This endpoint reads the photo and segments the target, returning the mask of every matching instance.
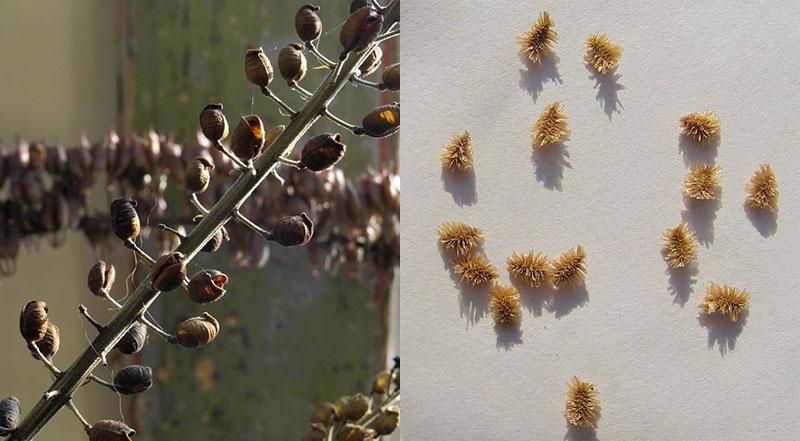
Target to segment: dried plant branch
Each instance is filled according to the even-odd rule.
[[[779,195],[777,181],[774,172],[769,164],[763,164],[753,175],[746,188],[748,194],[747,198],[747,202],[752,208],[760,210],[777,210],[778,206],[778,199]]]
[[[440,156],[441,161],[444,168],[452,172],[456,172],[463,173],[473,168],[473,156],[470,132],[466,130],[463,133],[454,135],[451,140],[444,148]]]
[[[685,222],[674,228],[667,229],[663,235],[665,256],[668,263],[672,268],[680,268],[689,265],[697,256],[697,250],[698,244],[694,233]]]
[[[566,418],[568,423],[576,427],[596,428],[599,417],[599,402],[597,398],[598,392],[596,388],[593,384],[579,380],[577,377],[574,377],[568,387],[566,403]]]
[[[715,138],[719,134],[720,126],[720,118],[713,112],[707,111],[687,114],[680,119],[683,134],[688,137],[702,144],[707,144]]]
[[[564,106],[558,102],[555,102],[550,104],[533,124],[531,132],[532,142],[534,149],[538,149],[546,145],[557,143],[567,139],[569,135],[569,130],[567,122],[567,118],[564,112]]]
[[[568,250],[552,263],[551,275],[554,287],[559,288],[565,286],[578,284],[583,281],[587,270],[586,265],[586,254],[584,249],[580,244],[576,248]]]
[[[686,196],[698,200],[711,200],[716,198],[720,181],[719,178],[720,168],[714,165],[709,165],[699,164],[694,166],[685,178],[683,191]]]
[[[532,63],[540,63],[542,56],[552,50],[552,46],[557,42],[558,33],[554,30],[554,23],[549,14],[544,10],[539,18],[525,34],[517,39],[522,51]]]
[[[600,34],[596,33],[589,36],[585,42],[586,50],[586,54],[585,59],[595,70],[604,75],[613,69],[618,63],[622,55],[622,48],[618,45],[612,43],[605,34]]]
[[[704,299],[698,306],[704,313],[709,314],[718,313],[728,317],[732,321],[737,321],[741,314],[749,308],[750,295],[747,291],[726,285],[719,285],[713,282],[707,287]]]

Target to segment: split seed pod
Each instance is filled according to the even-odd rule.
[[[584,249],[580,244],[574,249],[570,249],[560,256],[557,260],[553,262],[551,271],[553,284],[555,288],[559,288],[565,286],[577,284],[583,281],[587,270],[586,263],[586,254]]]
[[[201,316],[189,319],[179,324],[176,332],[177,342],[180,345],[187,348],[195,348],[203,346],[214,340],[219,332],[220,328],[219,322],[212,316],[205,311]]]
[[[230,240],[229,236],[225,227],[220,227],[214,234],[203,247],[201,250],[203,252],[212,253],[219,249],[224,242]]]
[[[279,51],[278,62],[278,67],[282,77],[288,82],[299,82],[305,75],[307,71],[307,61],[303,52],[304,46],[299,43],[293,43]]]
[[[663,235],[664,241],[664,250],[668,264],[673,268],[680,268],[689,265],[697,256],[697,240],[694,233],[685,222],[675,228],[667,229]]]
[[[193,275],[188,284],[187,289],[189,298],[196,303],[203,304],[214,302],[223,296],[226,292],[224,287],[229,280],[226,275],[216,270],[203,270]]]
[[[389,407],[381,412],[370,425],[370,426],[379,436],[391,434],[396,430],[399,425],[400,411],[395,407]]]
[[[456,274],[460,277],[462,281],[467,283],[474,287],[480,286],[493,281],[500,276],[495,266],[488,262],[485,257],[480,254],[472,254],[454,264],[453,269]]]
[[[274,76],[273,68],[268,58],[261,47],[254,49],[247,49],[245,56],[245,71],[247,79],[253,84],[265,89],[271,82]]]
[[[482,230],[480,228],[468,225],[461,222],[449,221],[441,224],[438,231],[440,244],[445,250],[453,251],[459,256],[468,254],[484,241]]]
[[[207,139],[213,142],[219,141],[227,137],[229,130],[229,126],[226,118],[223,112],[223,104],[207,104],[201,112],[199,118],[200,125],[202,132]]]
[[[618,45],[612,43],[605,34],[598,34],[596,33],[589,36],[585,42],[586,50],[585,61],[601,74],[605,75],[617,65],[622,54],[622,48]]]
[[[337,163],[344,156],[346,149],[346,145],[341,142],[341,137],[339,134],[323,133],[312,138],[305,144],[302,150],[300,162],[302,166],[312,171],[317,172],[329,169]]]
[[[572,381],[568,386],[565,417],[568,423],[577,427],[596,428],[599,417],[599,402],[597,398],[598,393],[597,389],[593,384],[581,381],[577,377],[573,377]]]
[[[384,370],[380,372],[374,377],[372,385],[372,393],[382,395],[388,393],[391,382],[391,375],[389,371]]]
[[[343,25],[340,34],[340,42],[343,48],[343,53],[353,52],[360,53],[370,46],[379,34],[382,28],[383,20],[383,16],[373,9],[369,7],[362,7],[351,14]]]
[[[261,119],[256,115],[246,115],[241,118],[239,123],[235,129],[231,138],[231,151],[240,159],[245,162],[254,158],[261,150],[264,144],[264,127]]]
[[[765,164],[760,166],[760,169],[755,172],[746,188],[748,194],[747,198],[747,202],[752,208],[760,210],[777,210],[778,206],[778,198],[779,194],[776,177],[770,165]]]
[[[113,265],[109,264],[99,259],[91,268],[87,276],[87,284],[89,289],[94,295],[102,297],[107,296],[110,292],[115,281],[115,269]]]
[[[749,308],[750,295],[747,291],[725,285],[722,286],[712,282],[707,288],[704,299],[698,306],[704,313],[709,314],[718,313],[728,317],[732,321],[737,321],[740,315]]]
[[[546,255],[530,252],[523,255],[519,255],[515,253],[510,257],[506,261],[507,268],[511,276],[527,284],[532,288],[537,288],[543,283],[549,282],[551,278],[550,269],[550,262]]]
[[[95,423],[88,431],[90,441],[132,441],[136,434],[136,431],[125,424],[121,422],[113,420],[102,420]]]
[[[142,323],[136,320],[115,346],[115,348],[124,354],[131,355],[139,352],[145,345],[147,341],[147,327]]]
[[[46,333],[42,339],[35,343],[43,355],[49,360],[57,353],[60,347],[60,329],[52,322],[48,320]]]
[[[135,208],[137,206],[137,202],[131,198],[125,197],[113,201],[111,205],[111,217],[112,229],[117,237],[124,241],[136,239],[140,233],[140,220]]]
[[[327,434],[326,427],[317,423],[315,423],[310,425],[309,429],[301,436],[301,441],[325,441],[327,438]]]
[[[13,396],[9,396],[0,401],[0,436],[9,436],[18,426],[21,414],[21,405],[18,399]]]
[[[210,182],[210,172],[214,167],[213,161],[204,156],[198,156],[187,165],[186,172],[184,179],[184,183],[187,191],[194,193],[202,193],[207,189]]]
[[[389,136],[398,131],[400,127],[400,104],[395,102],[390,104],[382,105],[374,109],[364,116],[362,122],[362,126],[366,135],[377,138]]]
[[[163,255],[153,264],[151,269],[150,280],[154,288],[160,291],[169,291],[180,287],[186,276],[186,272],[185,255],[179,252],[173,252],[168,254]]]
[[[286,247],[303,245],[309,242],[313,235],[314,231],[314,223],[305,212],[300,214],[283,218],[274,225],[271,239]]]
[[[381,85],[386,89],[393,91],[400,91],[400,63],[396,63],[386,67],[383,72],[382,76]]]
[[[452,172],[458,172],[463,173],[473,168],[473,157],[471,139],[470,133],[466,129],[463,133],[454,135],[448,145],[445,146],[440,156],[441,161],[444,168]]]
[[[322,29],[322,23],[317,13],[321,9],[317,6],[308,4],[301,7],[297,12],[295,18],[295,28],[298,35],[303,42],[310,42],[316,40],[320,36]]]
[[[683,135],[684,135],[702,144],[707,144],[715,138],[719,134],[720,128],[720,118],[713,112],[707,111],[705,112],[696,112],[685,115],[680,120]]]
[[[371,429],[367,429],[361,426],[351,424],[347,424],[336,436],[335,441],[371,441],[375,439],[375,432]]]
[[[330,426],[333,422],[336,417],[338,410],[332,403],[324,402],[318,404],[311,416],[310,421],[313,424],[320,424],[326,427]]]
[[[549,144],[557,143],[566,140],[569,135],[569,130],[567,122],[567,118],[564,112],[564,106],[558,102],[554,102],[549,105],[534,123],[531,131],[533,148],[537,149]]]
[[[376,45],[370,52],[369,54],[362,63],[359,68],[360,74],[363,76],[369,75],[376,71],[380,65],[382,56],[382,49]]]
[[[337,409],[338,421],[354,421],[358,420],[365,415],[369,408],[369,401],[366,396],[360,393],[352,396],[343,396],[337,399],[333,404]]]
[[[711,200],[716,198],[720,181],[719,176],[720,170],[718,166],[699,164],[694,166],[690,172],[686,176],[684,184],[683,193],[688,197],[698,200]]]
[[[545,10],[536,22],[531,26],[530,30],[518,39],[522,51],[532,63],[539,63],[543,55],[552,50],[552,46],[557,42],[557,32],[553,29],[554,22]]]
[[[48,315],[48,308],[46,303],[42,301],[30,301],[22,310],[20,314],[20,332],[26,342],[37,342],[44,338],[47,331]]]
[[[133,365],[125,367],[114,376],[113,381],[114,389],[118,392],[125,395],[130,395],[140,393],[150,389],[153,383],[152,370],[150,367],[138,365]]]
[[[514,326],[518,325],[521,317],[521,308],[519,291],[515,287],[496,284],[491,291],[491,296],[490,307],[495,324],[502,326]]]

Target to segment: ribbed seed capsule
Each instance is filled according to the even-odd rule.
[[[322,23],[317,13],[320,8],[314,5],[306,4],[297,11],[295,18],[295,28],[298,35],[303,42],[310,42],[315,40],[320,36],[322,29]]]
[[[87,275],[87,284],[90,291],[97,296],[103,297],[109,294],[115,281],[115,269],[113,265],[109,264],[99,259],[91,268]]]
[[[48,315],[48,308],[46,303],[42,301],[30,301],[22,310],[20,314],[20,332],[26,342],[36,342],[42,339],[45,335],[47,331]]]
[[[382,411],[373,421],[370,426],[379,436],[391,434],[398,428],[400,413],[398,409],[393,406]]]
[[[386,370],[380,372],[374,377],[372,387],[372,392],[376,394],[380,394],[382,395],[387,393],[389,389],[391,382],[391,376],[389,371],[384,371]]]
[[[9,396],[0,401],[0,436],[4,437],[10,435],[17,427],[19,423],[21,412],[21,405],[18,399],[13,396]]]
[[[152,374],[152,370],[150,367],[138,365],[132,365],[124,368],[115,374],[113,381],[114,389],[118,392],[125,395],[130,395],[140,393],[150,389],[153,383]]]
[[[305,212],[300,214],[283,218],[274,225],[271,239],[284,246],[297,246],[305,244],[310,241],[314,231],[314,226],[313,222]]]
[[[301,152],[301,157],[300,162],[302,166],[312,171],[317,172],[328,169],[334,165],[344,156],[346,149],[346,145],[341,142],[341,136],[338,134],[324,133],[311,138],[304,146]]]
[[[133,240],[140,234],[140,223],[138,215],[136,211],[137,202],[131,198],[125,197],[113,201],[111,205],[111,215],[112,229],[117,237],[124,241]]]
[[[235,129],[231,138],[231,150],[237,157],[243,161],[248,161],[254,158],[260,151],[264,144],[264,127],[261,119],[256,115],[246,115],[241,118],[239,123]]]
[[[278,62],[278,67],[282,77],[288,82],[298,82],[305,76],[307,69],[307,61],[303,51],[304,46],[299,43],[293,43],[279,51]]]
[[[383,72],[381,85],[387,89],[393,91],[400,91],[400,63],[396,63],[386,67]]]
[[[95,423],[88,432],[90,441],[132,441],[136,434],[136,431],[125,424],[121,422],[113,420],[102,420]]]
[[[358,53],[362,52],[374,41],[381,31],[383,21],[383,17],[370,7],[362,7],[351,14],[343,25],[340,34],[340,43],[342,44],[344,53],[353,52]]]
[[[147,341],[147,328],[143,323],[136,321],[132,325],[115,346],[115,348],[124,354],[131,355],[139,352],[143,348]]]
[[[47,359],[51,359],[58,351],[60,347],[60,330],[54,323],[48,320],[46,332],[43,338],[36,343],[36,344],[40,351]]]
[[[189,298],[196,303],[203,304],[214,302],[223,296],[227,291],[223,288],[229,280],[226,275],[216,270],[204,270],[195,274],[188,283],[187,290]]]
[[[366,396],[360,393],[352,396],[343,396],[337,399],[333,404],[338,410],[337,414],[339,418],[339,421],[355,421],[360,419],[368,411],[369,405],[369,401]]]
[[[199,117],[199,121],[202,132],[206,138],[213,142],[219,141],[227,137],[229,130],[229,126],[226,118],[223,112],[223,104],[207,104],[201,112]]]
[[[245,56],[245,71],[247,79],[253,84],[263,88],[268,86],[271,82],[274,76],[273,69],[268,57],[264,54],[263,49],[259,47],[260,48],[247,50]]]
[[[187,191],[194,193],[202,193],[207,189],[210,181],[210,173],[214,166],[213,162],[205,156],[198,156],[187,165],[184,181]]]
[[[160,291],[169,291],[180,287],[186,276],[185,255],[179,252],[174,252],[163,255],[152,265],[150,276],[150,280],[154,288]]]
[[[400,107],[399,103],[393,103],[382,105],[374,109],[365,116],[362,121],[362,125],[364,129],[364,133],[371,137],[380,138],[394,134],[400,127]]]
[[[362,63],[359,68],[359,70],[362,76],[370,75],[377,70],[380,65],[382,56],[382,49],[376,45]]]
[[[219,332],[220,326],[217,320],[207,312],[198,317],[194,317],[179,324],[176,332],[177,342],[180,345],[187,348],[195,348],[203,346],[213,341]]]

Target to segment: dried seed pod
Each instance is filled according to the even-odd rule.
[[[583,281],[587,270],[586,265],[586,254],[584,249],[580,244],[574,249],[570,249],[560,256],[557,260],[553,262],[551,271],[553,284],[555,288],[560,288],[564,286],[573,285]]]
[[[95,423],[88,431],[89,437],[89,441],[132,441],[136,435],[136,431],[125,424],[121,422],[113,420],[102,420]]]
[[[554,29],[554,22],[545,10],[532,26],[529,31],[522,36],[518,38],[522,51],[532,63],[540,63],[542,56],[552,50],[552,46],[557,42],[557,34]]]
[[[687,114],[680,119],[680,123],[682,128],[682,134],[702,144],[707,144],[715,138],[719,134],[720,128],[720,118],[713,112],[708,111],[704,112],[698,112]]]
[[[491,291],[490,307],[495,324],[502,326],[514,326],[518,325],[521,317],[521,312],[520,295],[518,291],[515,287],[496,284]]]
[[[131,198],[125,197],[113,201],[111,205],[111,217],[112,229],[117,237],[124,241],[136,239],[140,233],[140,220],[135,208],[137,206],[137,202]]]
[[[754,174],[751,179],[746,188],[748,194],[747,198],[747,202],[750,207],[760,210],[777,210],[778,206],[778,198],[779,194],[776,177],[770,165],[764,163]]]
[[[212,316],[205,311],[201,316],[189,319],[179,324],[176,332],[177,342],[180,345],[187,348],[195,348],[203,346],[214,340],[219,332],[220,328],[219,322]]]
[[[533,124],[531,132],[533,148],[536,150],[546,145],[557,143],[566,140],[569,135],[569,130],[567,122],[567,118],[564,112],[564,106],[558,102],[555,102],[550,104]]]
[[[87,276],[87,284],[90,291],[97,296],[103,297],[109,294],[115,281],[115,269],[113,265],[109,264],[99,259],[91,268]]]
[[[42,301],[30,301],[22,310],[20,314],[20,332],[26,342],[38,342],[44,337],[47,331],[48,315],[48,308],[46,303]]]
[[[728,317],[732,321],[737,321],[740,315],[749,308],[750,295],[747,291],[726,285],[719,285],[713,282],[707,287],[704,299],[698,306],[704,313],[709,314],[718,313]]]
[[[342,26],[340,33],[340,42],[343,48],[343,54],[350,52],[360,53],[370,46],[379,34],[382,28],[383,18],[384,17],[370,7],[362,7],[351,14]]]
[[[382,105],[374,109],[364,116],[362,122],[362,126],[365,134],[372,137],[379,138],[389,136],[398,131],[400,127],[400,104],[395,102],[390,104]]]
[[[226,292],[224,287],[229,281],[228,277],[224,274],[216,270],[203,270],[193,275],[188,284],[187,289],[189,298],[196,303],[203,304],[214,302],[223,296]]]
[[[232,152],[240,159],[245,162],[254,158],[261,150],[264,144],[264,127],[261,119],[256,115],[246,115],[241,118],[239,123],[232,134],[230,147]]]
[[[303,42],[310,42],[316,40],[320,36],[322,29],[322,23],[317,13],[320,8],[314,5],[306,4],[297,11],[295,18],[295,27],[297,34]]]
[[[688,197],[698,200],[711,200],[716,198],[719,185],[719,174],[720,170],[717,166],[711,165],[698,164],[694,166],[685,178],[683,192]]]
[[[372,8],[372,1],[370,0],[353,0],[351,3],[349,12],[351,13],[351,14],[360,9],[364,7],[367,7]]]
[[[320,424],[326,427],[330,426],[333,422],[336,417],[338,410],[332,403],[324,402],[318,404],[311,416],[310,421],[312,423]]]
[[[347,424],[336,436],[335,441],[370,441],[375,439],[375,433],[372,429],[368,429],[361,426],[351,424]]]
[[[264,146],[262,151],[266,151],[273,142],[282,134],[286,127],[285,125],[279,125],[274,127],[267,131],[264,137]]]
[[[186,276],[186,272],[185,255],[179,252],[174,252],[162,255],[151,267],[150,280],[154,288],[160,291],[169,291],[180,287]]]
[[[382,395],[388,393],[391,382],[391,375],[389,371],[384,370],[380,372],[374,377],[372,385],[372,391],[374,394],[378,394]]]
[[[622,54],[622,48],[618,45],[612,43],[605,34],[600,34],[596,33],[589,36],[585,42],[586,50],[585,61],[601,74],[606,74],[617,65]]]
[[[301,436],[301,441],[325,441],[327,438],[327,432],[326,427],[319,424],[315,423],[310,425],[309,429]]]
[[[550,263],[548,257],[545,255],[532,252],[523,255],[519,255],[515,253],[510,257],[506,261],[508,271],[512,277],[526,283],[533,288],[537,288],[543,283],[549,282],[551,278],[550,269]]]
[[[253,84],[263,88],[268,87],[274,77],[273,68],[268,58],[261,47],[255,49],[247,49],[245,56],[245,71],[247,79]]]
[[[0,436],[9,436],[17,427],[19,423],[21,414],[21,404],[17,398],[13,396],[9,396],[0,401]]]
[[[449,221],[441,224],[438,232],[440,245],[446,250],[453,251],[459,256],[468,254],[484,241],[482,230],[480,228],[468,225],[461,222]]]
[[[444,168],[452,172],[458,172],[463,173],[473,168],[473,158],[471,140],[471,135],[466,129],[463,133],[454,135],[449,143],[444,148],[440,156],[441,161]]]
[[[577,377],[573,377],[572,382],[568,384],[565,416],[568,423],[577,427],[596,428],[599,417],[599,402],[597,398],[598,393],[597,389],[593,384],[579,380]]]
[[[209,240],[203,247],[201,250],[203,252],[212,253],[219,249],[224,242],[229,240],[229,236],[225,227],[222,227],[216,231]]]
[[[113,379],[113,385],[115,390],[120,393],[126,395],[130,395],[140,393],[150,389],[153,383],[153,373],[150,367],[138,365],[132,365],[124,368],[117,372]]]
[[[663,235],[665,258],[672,268],[680,268],[689,265],[697,256],[697,240],[694,233],[685,222],[675,228],[667,229]]]
[[[396,63],[386,67],[383,72],[382,75],[381,85],[386,89],[393,91],[400,91],[400,63]]]
[[[375,431],[378,436],[387,435],[393,433],[399,425],[400,411],[395,407],[390,407],[383,410],[369,425]]]
[[[207,189],[210,182],[210,171],[213,170],[214,166],[213,162],[204,156],[198,156],[187,165],[184,179],[184,183],[187,191],[194,193],[202,193]]]
[[[312,171],[317,172],[331,168],[344,156],[346,149],[346,145],[341,142],[341,137],[339,134],[323,133],[308,140],[302,149],[300,162],[302,166]]]
[[[118,342],[115,346],[115,348],[125,355],[131,355],[139,352],[145,345],[147,341],[147,327],[139,321],[133,323],[128,330]]]
[[[493,281],[500,276],[495,266],[488,262],[484,256],[480,254],[472,254],[455,263],[453,267],[454,272],[460,277],[462,281],[467,283],[474,287],[480,286]]]
[[[303,245],[309,242],[313,235],[314,231],[314,223],[305,212],[299,215],[289,216],[280,220],[274,225],[271,239],[277,242],[283,246],[294,246]]]
[[[365,76],[369,75],[376,71],[380,65],[383,53],[381,47],[376,45],[371,51],[359,67],[360,75]]]
[[[289,83],[301,81],[307,71],[307,61],[303,52],[304,46],[300,43],[292,43],[281,50],[278,57],[278,67],[282,77]]]
[[[357,395],[339,397],[333,404],[337,410],[336,414],[338,418],[337,421],[354,421],[358,420],[365,415],[369,408],[369,401],[367,397],[360,393],[355,394]]]
[[[212,142],[221,141],[227,137],[229,130],[229,126],[226,118],[223,112],[223,104],[207,104],[201,112],[199,118],[200,125],[203,135]]]
[[[37,342],[35,342],[40,351],[47,359],[51,359],[58,351],[60,347],[60,330],[53,322],[48,320],[47,325],[46,332],[43,338]]]

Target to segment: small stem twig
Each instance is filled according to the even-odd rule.
[[[46,357],[44,355],[41,351],[38,346],[35,342],[30,342],[29,347],[35,357],[42,361],[45,366],[50,370],[53,375],[57,377],[61,375],[61,371]]]
[[[189,201],[194,208],[198,210],[201,214],[206,215],[209,213],[209,209],[208,211],[199,200],[196,193],[189,193]]]
[[[112,383],[102,379],[98,377],[93,374],[90,374],[88,378],[96,383],[109,388],[110,389],[115,392],[117,392],[116,388]]]
[[[240,213],[239,209],[234,209],[233,213],[233,217],[238,221],[266,239],[271,240],[273,236],[272,232],[264,229],[259,226]]]
[[[241,169],[254,175],[256,172],[253,166],[251,160],[246,163],[242,161],[235,155],[223,146],[219,140],[216,140],[213,145],[216,149],[231,159],[234,164]]]
[[[137,256],[144,261],[149,265],[153,265],[156,261],[151,257],[135,243],[132,239],[125,240],[125,246],[130,249],[132,249]]]
[[[314,42],[306,42],[306,47],[310,52],[316,56],[316,57],[325,67],[332,68],[337,64],[327,58],[325,55],[320,52]]]
[[[375,41],[375,43],[380,43],[387,40],[400,35],[400,30],[398,29],[394,29],[378,36]]]
[[[163,328],[147,319],[146,319],[143,314],[139,316],[139,321],[143,323],[150,329],[155,333],[163,338],[167,343],[173,344],[177,343],[177,337],[163,330]]]
[[[282,163],[283,164],[291,166],[301,170],[305,169],[305,168],[301,163],[300,161],[289,159],[291,158],[284,157],[282,156],[278,158],[278,162]]]
[[[302,97],[306,99],[312,97],[313,93],[307,90],[301,86],[295,81],[289,81],[288,83],[289,87],[298,92]]]
[[[334,123],[358,136],[363,135],[363,128],[349,123],[331,113],[326,106],[322,108],[320,114]]]
[[[88,432],[90,431],[92,426],[88,422],[82,415],[74,403],[72,399],[67,402],[67,406],[81,423],[83,426],[85,431]]]
[[[261,87],[261,93],[268,97],[277,103],[282,109],[288,113],[290,118],[294,118],[298,113],[294,110],[287,104],[279,98],[267,87]]]
[[[384,90],[386,87],[381,84],[364,79],[361,77],[354,74],[351,78],[351,82],[359,84],[373,88],[379,90]]]
[[[389,395],[383,402],[381,405],[373,409],[356,422],[356,425],[367,426],[376,418],[390,405],[395,401],[400,398],[400,391],[396,390]]]

